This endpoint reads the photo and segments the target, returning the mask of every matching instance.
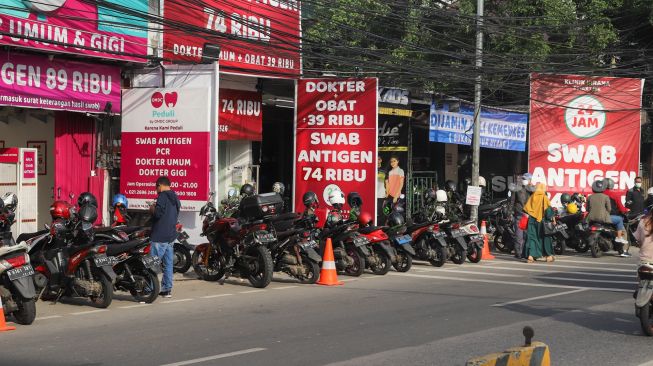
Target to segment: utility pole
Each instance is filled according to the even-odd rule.
[[[480,128],[481,116],[482,76],[481,72],[482,64],[483,42],[483,30],[482,32],[484,9],[484,0],[477,0],[476,35],[475,69],[476,69],[474,109],[474,123],[472,143],[473,154],[472,159],[472,186],[478,186],[479,182],[480,145]],[[478,219],[478,206],[471,206],[471,219],[475,221]]]

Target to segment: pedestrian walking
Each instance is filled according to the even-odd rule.
[[[153,216],[151,237],[152,247],[152,254],[160,258],[163,266],[163,275],[160,295],[165,298],[170,298],[173,285],[173,268],[174,242],[177,236],[176,226],[180,210],[181,204],[177,195],[170,187],[171,183],[168,177],[159,177],[156,182],[156,190],[158,194],[156,203],[150,206],[150,210]]]
[[[527,258],[527,263],[532,263],[536,260],[543,257],[549,262],[554,262],[552,237],[544,235],[544,223],[554,221],[554,213],[549,199],[546,194],[546,186],[542,183],[538,183],[535,188],[535,192],[529,197],[524,207],[524,212],[529,215],[526,244],[524,254]]]
[[[527,188],[531,183],[531,176],[528,172],[522,175],[520,189],[512,195],[513,204],[514,228],[515,235],[514,239],[514,256],[519,259],[524,258],[524,245],[526,238],[526,232],[519,227],[519,219],[524,213],[524,207],[531,193]]]
[[[627,191],[626,198],[626,207],[631,210],[629,212],[629,217],[636,217],[644,211],[645,194],[642,185],[643,179],[639,176],[635,178],[635,182],[634,187]]]
[[[634,234],[634,236],[640,245],[639,255],[641,263],[653,263],[653,215],[649,213],[639,221],[638,227]]]

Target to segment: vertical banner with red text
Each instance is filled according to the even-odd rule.
[[[643,80],[638,79],[568,75],[531,74],[531,102],[529,156],[529,170],[533,175],[533,181],[546,183],[553,199],[557,204],[560,193],[591,193],[591,184],[599,178],[612,178],[616,183],[615,189],[623,193],[632,185],[639,169],[640,146],[640,120]]]
[[[139,209],[147,209],[147,202],[156,200],[155,182],[159,176],[167,176],[172,182],[171,188],[178,194],[182,204],[182,211],[198,211],[208,198],[209,186],[210,122],[210,106],[209,89],[149,89],[132,89],[123,91],[123,105],[120,190],[130,199],[130,208]]]
[[[299,80],[297,85],[295,153],[295,174],[294,197],[296,210],[300,210],[302,206],[302,195],[309,190],[315,192],[322,201],[320,205],[328,205],[327,199],[331,190],[338,189],[345,193],[358,192],[363,200],[363,210],[373,214],[376,210],[376,199],[375,194],[377,146],[377,78],[351,79],[309,79]]]

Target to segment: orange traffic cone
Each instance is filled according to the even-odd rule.
[[[481,256],[482,260],[488,260],[495,259],[495,258],[490,252],[488,236],[486,227],[486,223],[485,221],[481,221],[481,229],[480,231],[483,236],[483,239],[484,243]]]
[[[318,285],[333,286],[339,285],[343,285],[345,283],[338,281],[336,268],[333,251],[331,238],[327,238],[324,253],[320,277],[317,283]]]
[[[4,315],[4,311],[3,309],[1,297],[0,298],[0,332],[15,330],[16,328],[17,327],[7,325],[6,322]]]

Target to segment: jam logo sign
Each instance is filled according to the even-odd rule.
[[[565,113],[565,123],[570,132],[577,137],[582,138],[588,138],[593,137],[599,134],[605,126],[606,122],[606,115],[602,103],[596,98],[590,95],[584,95],[572,100],[567,106]]]
[[[177,103],[178,99],[178,92],[173,92],[165,93],[165,96],[163,93],[157,91],[157,92],[153,93],[151,99],[151,103],[153,107],[157,109],[163,106],[164,102],[166,107],[171,108],[175,107]]]

